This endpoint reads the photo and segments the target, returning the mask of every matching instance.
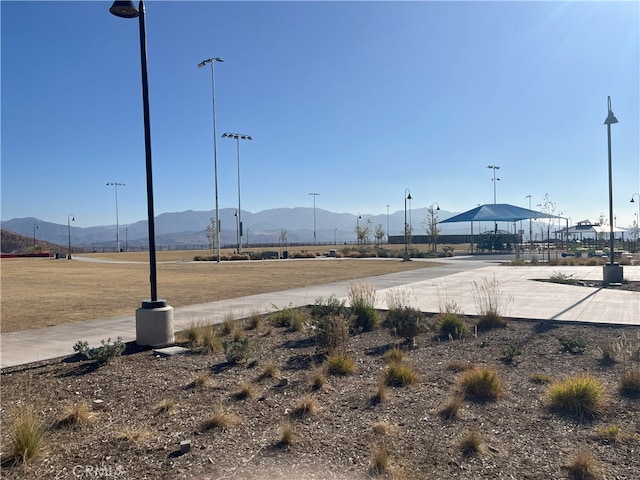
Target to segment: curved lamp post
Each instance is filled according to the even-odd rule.
[[[71,243],[70,224],[71,221],[75,221],[74,215],[69,213],[68,218],[68,259],[72,259]]]
[[[500,169],[500,167],[496,165],[490,165],[486,167],[493,170],[493,200],[494,206],[497,202],[496,186],[496,182],[500,180],[500,178],[496,178],[496,170]],[[497,234],[498,229],[497,224],[497,222],[494,222],[494,234]]]
[[[243,234],[242,229],[243,227],[241,217],[241,205],[240,201],[241,197],[240,192],[240,140],[254,140],[250,135],[235,133],[230,133],[226,132],[222,134],[222,138],[231,138],[236,140],[237,146],[237,161],[238,193],[238,210],[237,233],[237,238],[238,248],[237,253],[240,254],[242,250],[242,238]]]
[[[407,222],[407,200],[411,200],[413,197],[411,196],[410,189],[406,187],[404,198],[404,239],[405,247],[403,257],[403,261],[410,261],[409,249],[408,248],[409,225]]]
[[[638,198],[638,211],[636,215],[636,243],[640,235],[638,234],[640,231],[640,194],[638,193],[634,193],[630,199],[630,203],[635,203],[634,197],[637,196]]]
[[[214,159],[214,175],[215,201],[216,235],[217,255],[217,263],[220,263],[221,254],[220,251],[220,232],[219,209],[218,182],[217,146],[216,121],[215,98],[215,87],[214,64],[217,62],[225,62],[219,57],[215,57],[204,60],[198,64],[198,68],[203,68],[208,62],[211,66],[212,90],[213,125],[213,137]]]
[[[150,299],[143,300],[140,308],[136,310],[136,340],[139,345],[154,346],[166,345],[174,342],[173,319],[173,308],[167,305],[166,300],[157,298],[157,277],[155,231],[153,196],[153,185],[150,122],[147,62],[146,41],[145,12],[144,1],[140,0],[137,10],[132,1],[115,1],[109,10],[113,15],[123,18],[138,18],[139,29],[143,106],[146,177],[149,249],[150,279]]]
[[[607,127],[608,153],[608,175],[609,197],[609,222],[610,226],[609,245],[609,263],[604,265],[603,270],[603,283],[607,285],[615,283],[622,283],[623,279],[623,270],[621,266],[615,263],[614,242],[614,226],[613,203],[612,168],[611,139],[611,125],[619,122],[614,115],[611,108],[611,99],[609,95],[607,101],[608,113],[604,123]]]

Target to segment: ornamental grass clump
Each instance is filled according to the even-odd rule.
[[[350,283],[348,294],[350,310],[354,317],[354,329],[359,332],[371,331],[379,325],[380,321],[380,316],[375,307],[376,297],[376,293],[374,288],[360,281]]]
[[[563,413],[578,416],[581,420],[585,417],[594,417],[601,411],[603,406],[604,386],[595,378],[588,375],[580,376],[568,377],[561,381],[551,384],[545,393],[545,399],[550,409]]]
[[[439,313],[437,317],[436,330],[439,337],[458,339],[463,338],[468,332],[468,328],[462,318],[457,313],[444,312],[446,313]]]
[[[389,386],[398,387],[403,387],[412,385],[417,383],[419,379],[419,375],[412,366],[406,363],[396,361],[389,364],[384,374],[384,383]]]
[[[490,278],[485,276],[481,282],[472,281],[474,299],[479,317],[477,324],[478,329],[483,330],[490,330],[496,328],[503,328],[507,326],[507,321],[504,317],[507,309],[514,299],[509,295],[504,294],[499,287],[499,283],[494,275]]]
[[[18,411],[10,430],[9,439],[10,439],[8,463],[15,465],[29,463],[27,462],[33,458],[42,450],[44,437],[47,429],[43,420],[33,407],[25,407]]]
[[[462,373],[458,380],[458,391],[462,394],[464,398],[480,401],[494,401],[500,398],[504,391],[504,385],[496,370],[490,367],[475,367]]]
[[[565,467],[567,471],[569,478],[573,480],[599,480],[603,478],[601,469],[593,455],[587,452],[579,452],[571,462]]]
[[[353,374],[356,369],[356,365],[354,360],[345,353],[336,353],[336,354],[328,356],[326,360],[326,370],[328,374],[333,375],[339,375],[343,376]]]
[[[627,397],[632,398],[640,398],[640,368],[634,368],[624,372],[621,377],[619,384],[619,390],[621,394]]]

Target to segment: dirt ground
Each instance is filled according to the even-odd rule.
[[[640,399],[623,396],[618,389],[621,374],[631,368],[640,368],[640,328],[510,320],[507,327],[456,340],[435,337],[433,330],[418,335],[415,348],[409,348],[386,327],[350,336],[348,351],[357,366],[353,375],[331,376],[317,389],[312,384],[325,359],[313,330],[294,331],[265,322],[253,330],[244,322],[244,334],[256,343],[255,361],[230,365],[224,353],[190,353],[167,357],[129,347],[124,355],[101,367],[74,357],[2,370],[2,453],[6,461],[12,429],[21,407],[32,406],[48,427],[42,451],[26,465],[2,466],[3,479],[121,478],[126,479],[351,479],[384,478],[407,479],[570,479],[568,467],[580,453],[591,455],[593,476],[580,478],[636,479],[640,470]],[[583,419],[552,412],[544,401],[548,384],[532,381],[547,376],[554,380],[588,373],[603,384],[606,401],[596,417]],[[494,367],[505,385],[504,395],[496,401],[480,402],[465,398],[456,419],[445,419],[438,411],[453,398],[462,364]],[[409,387],[388,387],[386,398],[375,398],[381,378],[388,366],[383,354],[397,344],[404,350],[404,360],[418,372],[419,382]],[[90,406],[102,399],[102,406],[89,407],[95,418],[76,424],[61,422],[65,407],[85,402]],[[459,443],[473,431],[481,438],[480,452],[464,454]],[[604,362],[599,347],[614,344],[623,346],[615,362]],[[206,425],[215,410],[226,412],[227,428]],[[561,344],[568,339],[585,342],[583,353],[569,353]],[[380,472],[371,469],[375,451],[389,454]],[[290,426],[294,439],[286,446],[282,441],[282,427]],[[195,375],[208,374],[211,385],[194,385]],[[502,359],[510,348],[520,353],[511,365]],[[615,439],[602,430],[610,424],[620,428]],[[180,453],[180,441],[191,440],[190,451]],[[159,405],[163,400],[176,404],[166,412]],[[303,400],[309,406],[307,413],[296,412]],[[465,319],[470,328],[475,319]]]

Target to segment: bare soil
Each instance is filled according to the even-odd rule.
[[[311,378],[325,360],[311,329],[298,332],[265,324],[243,332],[260,344],[256,361],[230,365],[223,353],[204,354],[190,353],[167,357],[129,345],[126,354],[101,367],[73,357],[2,370],[2,452],[6,460],[12,428],[21,406],[34,406],[48,427],[42,451],[26,465],[2,466],[3,479],[125,478],[130,479],[365,479],[374,477],[405,479],[571,479],[567,467],[581,451],[593,457],[596,476],[580,478],[637,479],[640,468],[640,399],[622,396],[617,386],[624,371],[639,366],[640,328],[539,322],[511,319],[506,328],[472,335],[463,340],[437,339],[431,330],[418,336],[415,348],[410,348],[384,327],[350,337],[348,352],[356,360],[356,373],[345,376],[329,376],[325,385],[315,390]],[[541,374],[559,380],[567,376],[590,374],[605,386],[606,403],[594,418],[580,418],[548,410],[544,398],[548,384],[534,383],[531,376]],[[457,418],[447,420],[437,412],[453,397],[459,372],[452,367],[466,363],[493,366],[505,384],[505,394],[496,401],[479,402],[465,398]],[[405,360],[420,374],[418,383],[410,387],[388,387],[386,399],[375,401],[379,383],[388,365],[382,355],[397,344],[405,351]],[[95,420],[72,425],[59,424],[65,406],[102,399],[104,407],[95,409]],[[218,406],[237,417],[227,428],[209,428],[204,424]],[[629,354],[620,355],[617,362],[603,362],[598,346],[620,341]],[[472,431],[483,440],[479,453],[464,454],[458,443]],[[371,470],[374,449],[386,449],[390,458],[382,474]],[[316,413],[295,414],[295,406],[308,394],[318,405]],[[583,353],[565,352],[559,339],[581,340],[587,345]],[[599,429],[616,424],[622,431],[616,442],[606,437]],[[289,424],[295,434],[291,445],[282,445],[280,428]],[[212,377],[212,386],[193,385],[193,375],[206,373]],[[521,352],[511,365],[502,360],[509,345]],[[163,400],[174,400],[175,412],[162,412],[157,406]],[[238,394],[243,384],[250,384],[255,394],[244,399]],[[180,453],[180,441],[191,440],[191,451]],[[264,374],[269,366],[280,371],[273,377]]]

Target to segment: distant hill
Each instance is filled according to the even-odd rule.
[[[36,246],[34,251],[34,241],[33,237],[29,237],[6,230],[0,228],[0,247],[1,253],[13,253],[17,254],[32,253],[37,250],[48,251],[55,253],[66,252],[66,248],[52,243],[36,239]]]

